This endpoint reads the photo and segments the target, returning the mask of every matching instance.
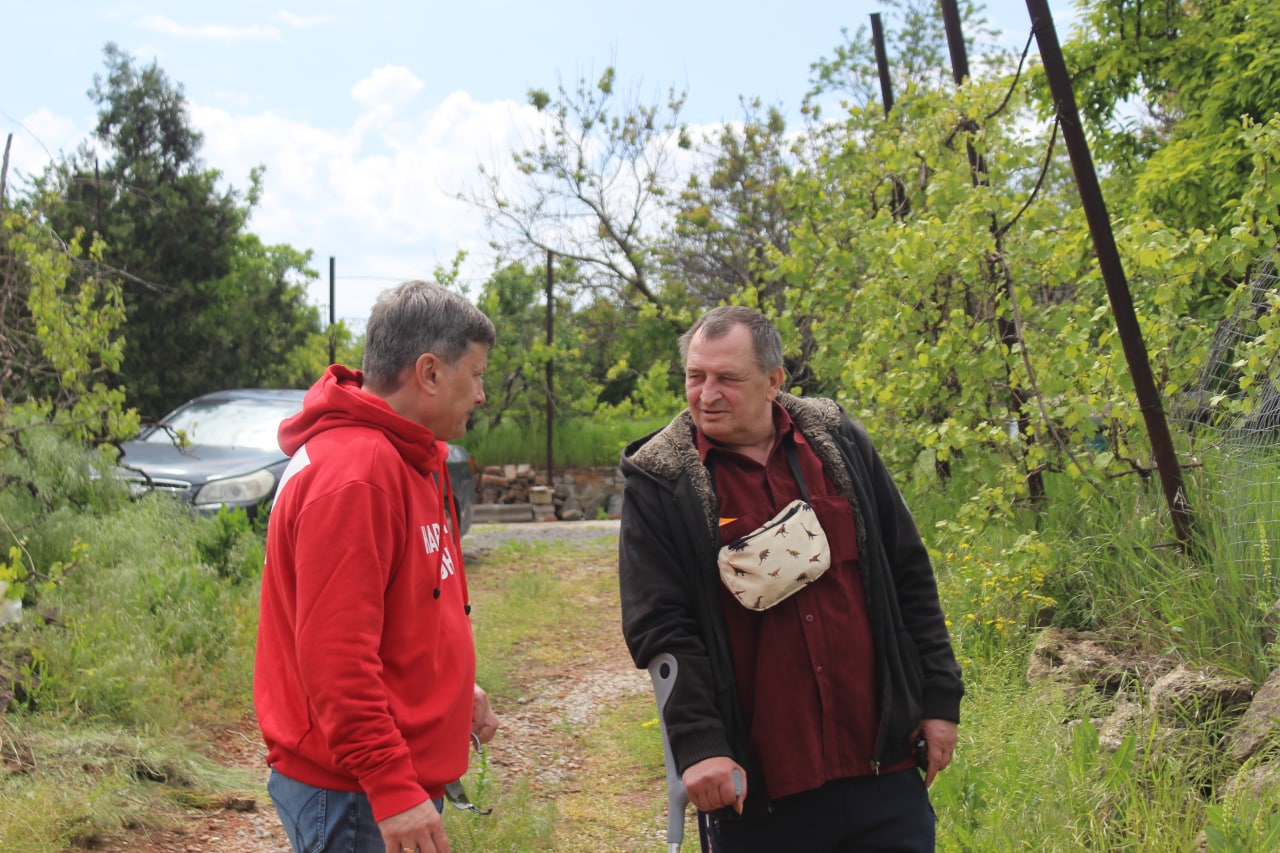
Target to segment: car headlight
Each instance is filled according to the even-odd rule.
[[[267,470],[260,470],[251,474],[212,481],[200,488],[193,499],[193,504],[197,506],[224,504],[249,504],[265,499],[271,492],[275,484],[275,476]]]

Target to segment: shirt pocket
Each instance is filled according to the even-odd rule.
[[[856,527],[852,507],[845,498],[838,496],[819,496],[811,499],[811,503],[826,534],[830,546],[832,566],[844,561],[856,559],[858,554]]]

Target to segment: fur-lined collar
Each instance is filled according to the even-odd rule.
[[[700,460],[695,439],[695,428],[688,409],[678,415],[663,429],[627,448],[622,459],[653,478],[674,483],[682,473],[687,473],[695,493],[704,508],[710,529],[715,530],[718,524],[715,516],[717,504],[709,472]],[[803,398],[780,392],[777,399],[818,456],[840,492],[856,509],[857,503],[850,474],[831,435],[840,427],[842,416],[840,408],[833,400],[822,398]]]

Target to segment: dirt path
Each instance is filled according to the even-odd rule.
[[[530,665],[521,677],[515,707],[498,707],[503,726],[489,753],[490,764],[501,777],[528,779],[532,793],[566,798],[560,809],[571,820],[575,795],[584,795],[576,780],[583,770],[581,754],[573,740],[621,699],[649,694],[648,676],[632,667],[623,647],[613,613],[603,614],[582,637],[561,638],[573,651],[571,664]],[[224,808],[193,813],[189,821],[173,829],[129,832],[118,838],[103,840],[92,849],[106,853],[290,853],[290,848],[265,791],[265,751],[251,713],[237,726],[217,734],[218,755],[226,766],[247,769],[256,778],[259,797],[225,797]],[[617,521],[474,526],[464,541],[464,555],[479,576],[495,550],[512,543],[564,540],[594,541],[616,535]],[[660,814],[649,825],[636,830],[650,847],[659,827]],[[611,567],[593,566],[583,571],[606,572]],[[651,808],[653,796],[646,792],[644,808]],[[615,603],[601,604],[602,608],[616,612]]]

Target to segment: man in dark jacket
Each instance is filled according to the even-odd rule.
[[[688,408],[663,429],[629,445],[621,457],[626,486],[620,536],[620,579],[624,638],[638,667],[665,652],[675,657],[678,674],[663,712],[673,758],[698,815],[704,845],[717,853],[769,851],[934,850],[935,825],[926,787],[952,759],[963,688],[927,552],[907,507],[865,432],[834,401],[785,395],[780,335],[765,316],[744,307],[721,307],[704,314],[681,339]]]

